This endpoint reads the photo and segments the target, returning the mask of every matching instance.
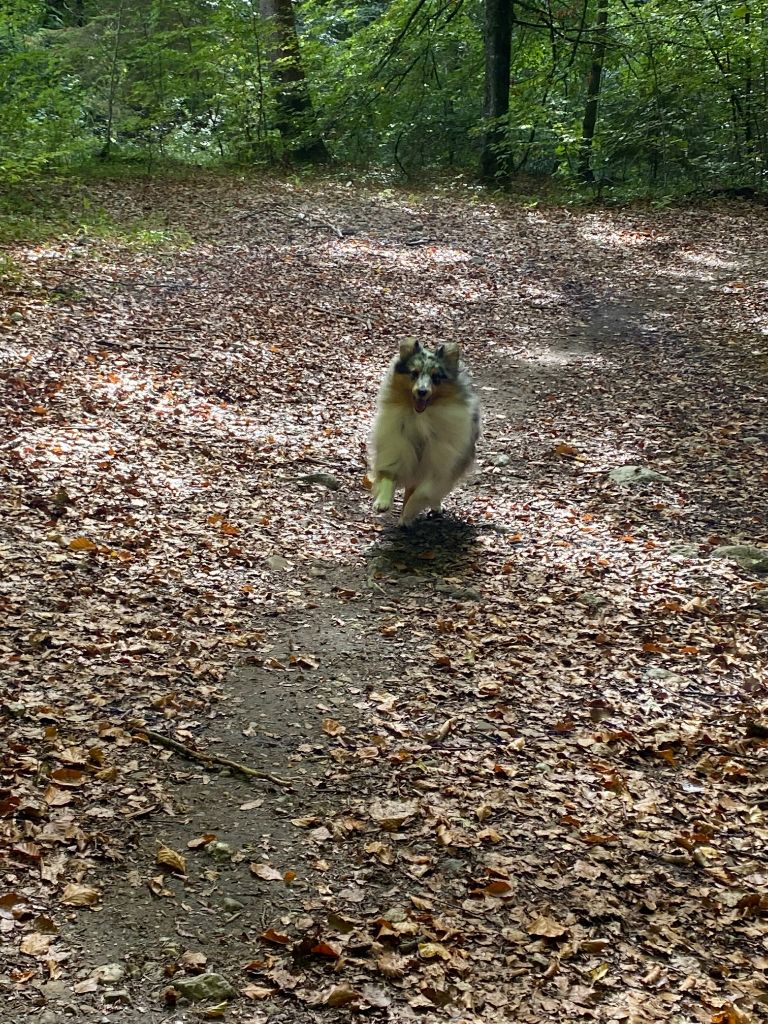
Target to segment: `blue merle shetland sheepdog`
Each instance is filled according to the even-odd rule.
[[[461,362],[459,345],[452,343],[441,344],[433,352],[412,338],[401,342],[399,354],[392,360],[381,385],[371,443],[371,461],[373,472],[373,507],[378,513],[391,509],[396,489],[405,489],[404,502],[399,524],[406,527],[427,507],[439,512],[442,501],[472,466],[479,432],[479,404]]]

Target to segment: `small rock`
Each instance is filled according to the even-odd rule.
[[[130,1005],[132,1002],[130,994],[127,989],[109,989],[104,992],[104,1000],[108,1003],[122,1003]]]
[[[449,877],[457,877],[463,874],[466,870],[466,862],[457,858],[447,858],[441,862],[439,866],[442,873]]]
[[[219,841],[206,844],[205,851],[209,856],[215,860],[227,860],[231,858],[233,853],[232,849],[229,844]]]
[[[653,482],[669,482],[669,478],[655,471],[651,470],[646,467],[634,465],[628,465],[613,469],[608,474],[609,478],[619,485],[642,485]]]
[[[126,971],[125,967],[118,963],[110,963],[98,967],[90,973],[90,977],[96,980],[99,984],[106,985],[116,985],[125,977]]]
[[[275,571],[279,571],[287,569],[291,567],[290,562],[284,557],[280,555],[273,555],[266,559],[267,566]]]
[[[648,667],[645,672],[646,678],[653,680],[675,685],[686,682],[685,678],[679,674],[667,669],[660,667]]]
[[[68,983],[57,979],[46,982],[39,986],[39,990],[44,996],[47,1001],[57,1000],[62,999],[70,994],[70,987]]]
[[[409,913],[401,906],[395,905],[396,906],[389,907],[383,915],[384,919],[393,923],[402,923],[409,919]]]
[[[330,490],[336,491],[342,487],[342,482],[337,478],[330,474],[320,472],[302,475],[299,479],[302,483],[312,484],[316,483],[321,485]]]
[[[232,999],[236,994],[235,989],[223,975],[216,973],[205,973],[193,977],[183,978],[174,978],[173,987],[185,998],[193,1002],[199,1002],[205,1000],[219,1000]]]
[[[694,558],[699,556],[700,552],[700,548],[698,544],[692,543],[679,543],[670,546],[669,551],[670,555],[675,555],[688,558]]]
[[[716,548],[712,553],[714,558],[725,558],[735,562],[746,571],[761,575],[768,574],[768,549],[763,549],[748,545],[726,545]]]
[[[225,897],[222,901],[222,906],[224,910],[233,913],[239,912],[245,908],[245,904],[236,899],[229,897]]]
[[[511,457],[506,454],[500,454],[491,457],[489,461],[490,461],[492,465],[500,467],[507,466],[511,461]]]

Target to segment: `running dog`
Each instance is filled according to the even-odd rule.
[[[373,508],[377,513],[391,509],[395,491],[400,488],[405,489],[404,502],[399,524],[407,527],[424,509],[440,510],[442,501],[472,466],[479,432],[479,404],[460,360],[460,350],[458,344],[446,343],[430,351],[413,338],[401,342],[399,354],[391,362],[380,389],[371,445],[371,461],[373,472]]]

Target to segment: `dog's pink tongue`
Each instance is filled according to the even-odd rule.
[[[414,407],[416,412],[421,413],[427,408],[428,403],[426,399],[422,398],[417,398],[414,402]]]

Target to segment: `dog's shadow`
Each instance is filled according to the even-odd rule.
[[[365,552],[375,576],[420,577],[437,581],[445,577],[460,578],[470,576],[479,552],[478,538],[479,528],[449,514],[433,513],[418,519],[406,529],[393,524],[385,529],[377,542]]]

